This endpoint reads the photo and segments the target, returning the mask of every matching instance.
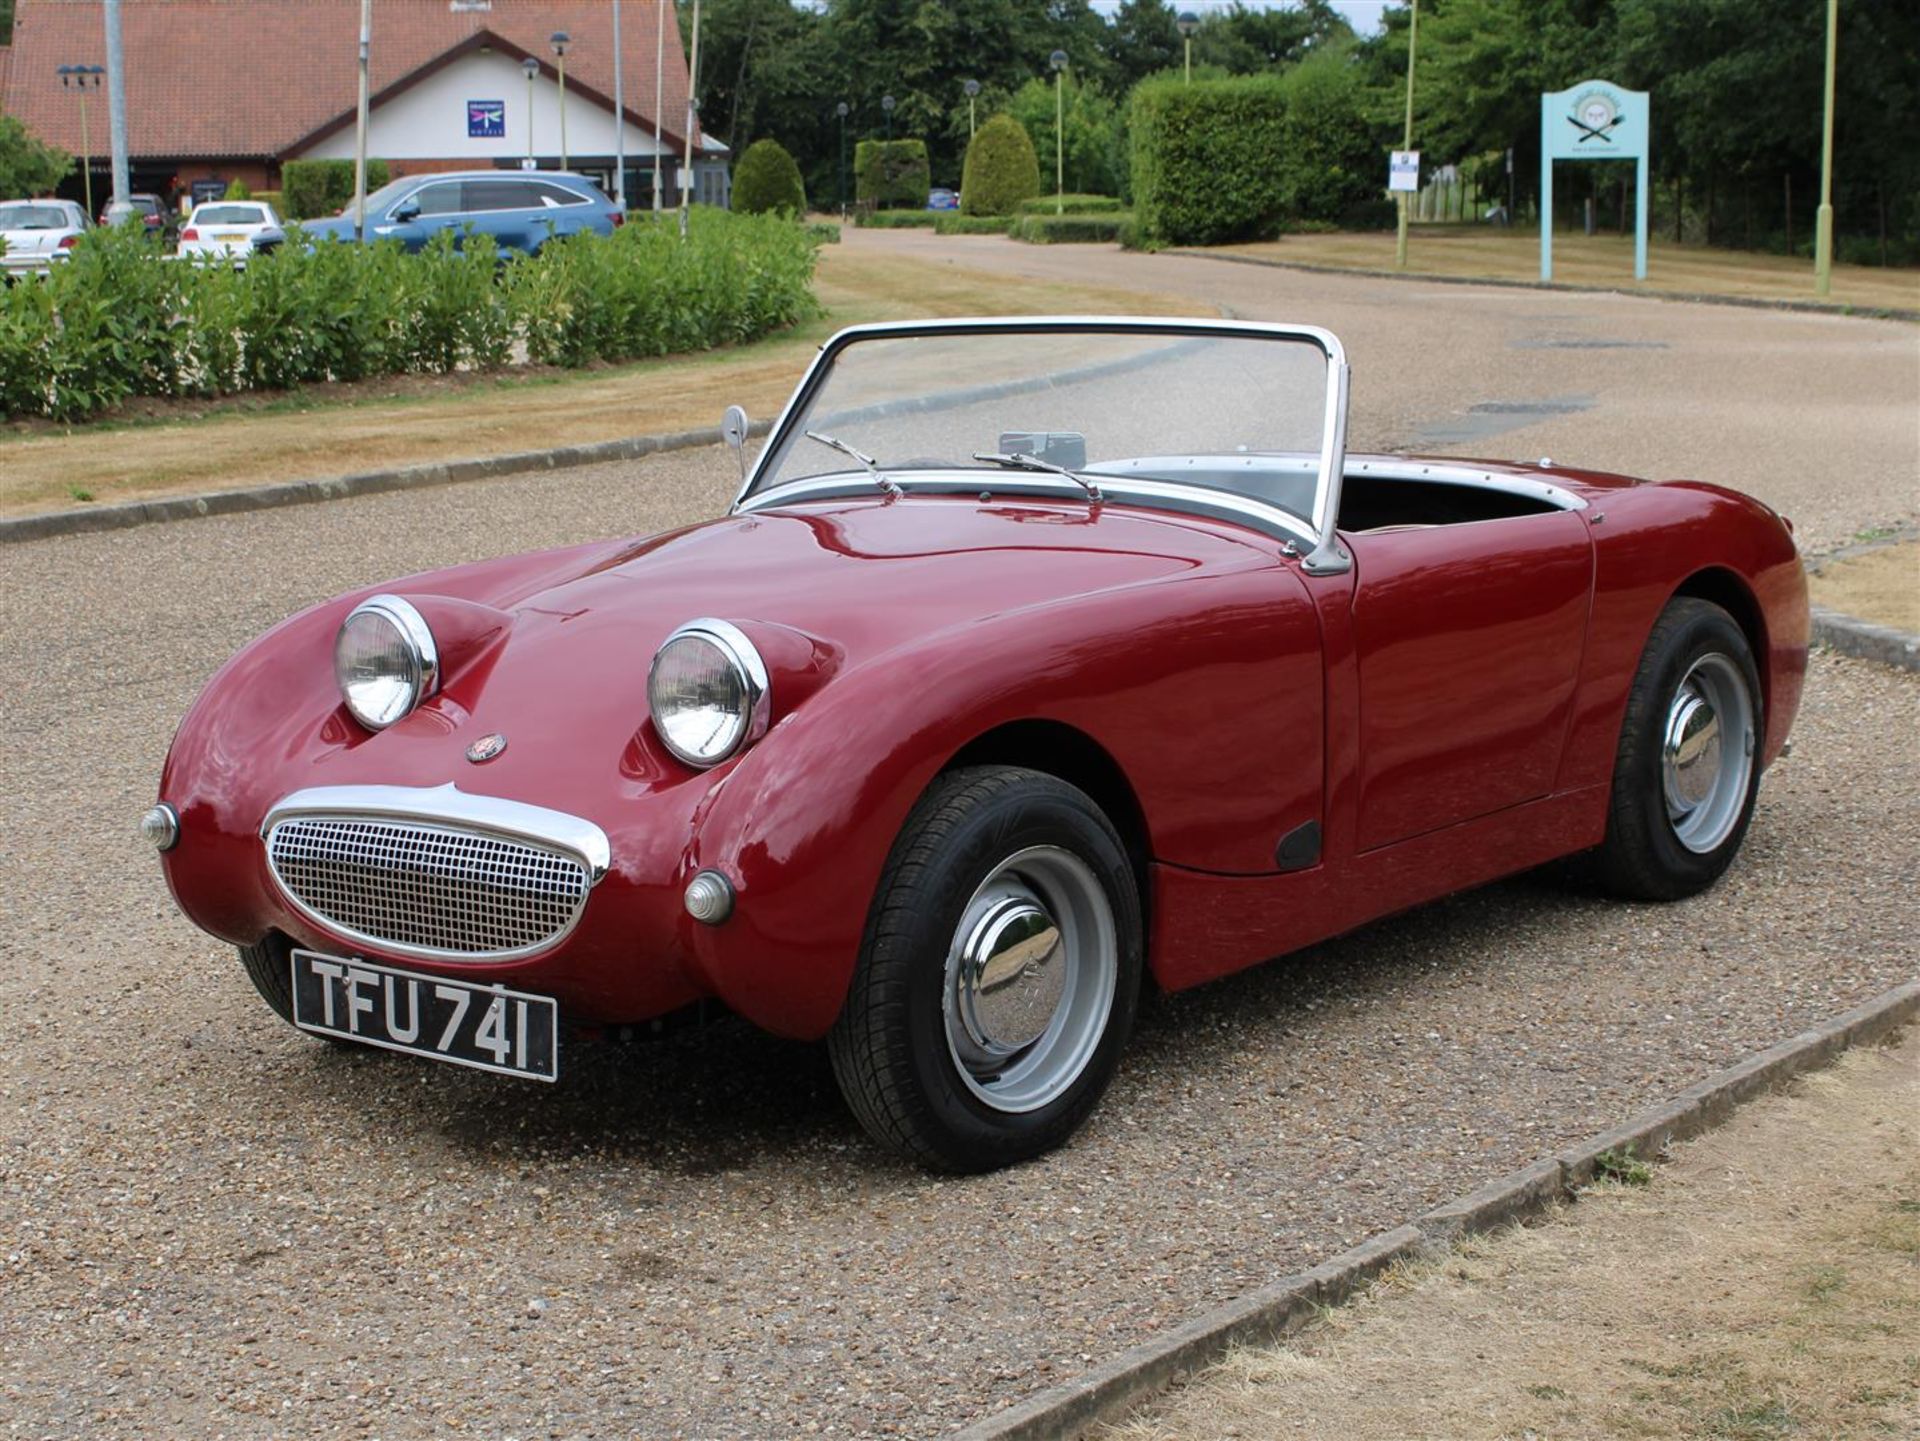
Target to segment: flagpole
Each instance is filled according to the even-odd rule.
[[[663,86],[664,21],[668,0],[654,0],[656,11],[656,75],[653,96],[655,149],[653,160],[652,208],[657,213],[663,209],[662,182],[665,157],[662,128],[664,107]]]
[[[615,122],[615,199],[622,210],[626,210],[627,198],[626,191],[624,135],[625,129],[625,111],[623,93],[624,54],[621,37],[621,0],[613,0],[614,94]]]

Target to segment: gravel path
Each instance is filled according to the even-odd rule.
[[[1268,1277],[1301,1267],[1604,1124],[1914,974],[1920,820],[1920,685],[1861,663],[1818,661],[1790,760],[1769,776],[1744,858],[1717,890],[1678,908],[1624,908],[1531,877],[1438,905],[1199,992],[1150,1002],[1115,1090],[1069,1150],[1011,1173],[955,1182],[909,1172],[868,1145],[839,1104],[823,1054],[730,1025],[633,1050],[577,1051],[552,1091],[327,1047],[282,1027],[253,996],[232,955],[180,919],[131,824],[149,800],[172,725],[213,669],[243,640],[308,599],[424,565],[664,524],[723,506],[735,478],[728,455],[709,450],[622,465],[7,547],[0,630],[0,1011],[0,1436],[923,1436],[975,1418]],[[1462,385],[1421,376],[1368,402],[1419,416],[1430,383],[1457,400]],[[1869,524],[1883,498],[1830,485],[1836,527]],[[1713,455],[1657,413],[1681,470]],[[1730,312],[1761,334],[1831,321]],[[1620,447],[1592,443],[1581,454],[1615,463]]]

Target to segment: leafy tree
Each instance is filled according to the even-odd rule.
[[[806,197],[800,174],[792,155],[775,140],[763,138],[754,142],[740,157],[734,170],[732,194],[732,209],[749,214],[773,212],[803,215],[806,209]]]
[[[40,141],[15,117],[0,114],[0,199],[49,194],[72,167],[72,156]]]
[[[1120,195],[1126,162],[1125,140],[1118,108],[1102,90],[1069,76],[1063,83],[1063,154],[1065,189],[1078,194]],[[1009,109],[1025,130],[1050,180],[1054,166],[1056,98],[1052,82],[1037,79],[1029,81],[1014,94]]]
[[[1147,76],[1181,65],[1184,43],[1177,29],[1177,14],[1168,0],[1121,0],[1113,15],[1107,34],[1102,37],[1102,49],[1116,86],[1123,94]]]

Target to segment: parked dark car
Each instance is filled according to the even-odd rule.
[[[365,228],[366,239],[395,238],[413,252],[422,248],[441,230],[454,232],[456,246],[469,234],[491,235],[501,248],[534,254],[550,239],[590,231],[606,236],[624,221],[624,212],[587,177],[560,171],[508,171],[486,170],[404,177],[368,195]],[[338,216],[306,222],[303,229],[309,238],[356,239],[355,218],[351,205]]]
[[[150,193],[132,193],[126,199],[140,218],[148,234],[166,240],[172,240],[178,217],[161,196]],[[105,225],[110,223],[108,210],[103,210],[98,217],[98,224]]]

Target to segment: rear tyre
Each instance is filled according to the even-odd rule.
[[[1652,628],[1629,697],[1616,758],[1606,839],[1595,857],[1600,880],[1618,895],[1637,900],[1675,901],[1706,889],[1726,870],[1744,839],[1757,793],[1764,733],[1759,677],[1745,634],[1726,610],[1702,600],[1683,596],[1670,602]]]
[[[897,840],[876,894],[850,993],[828,1041],[836,1079],[857,1119],[881,1143],[932,1168],[963,1173],[990,1170],[1035,1156],[1061,1144],[1085,1119],[1110,1081],[1137,1005],[1143,947],[1138,889],[1128,855],[1106,817],[1084,792],[1043,773],[1009,766],[961,769],[940,778],[916,806]]]

